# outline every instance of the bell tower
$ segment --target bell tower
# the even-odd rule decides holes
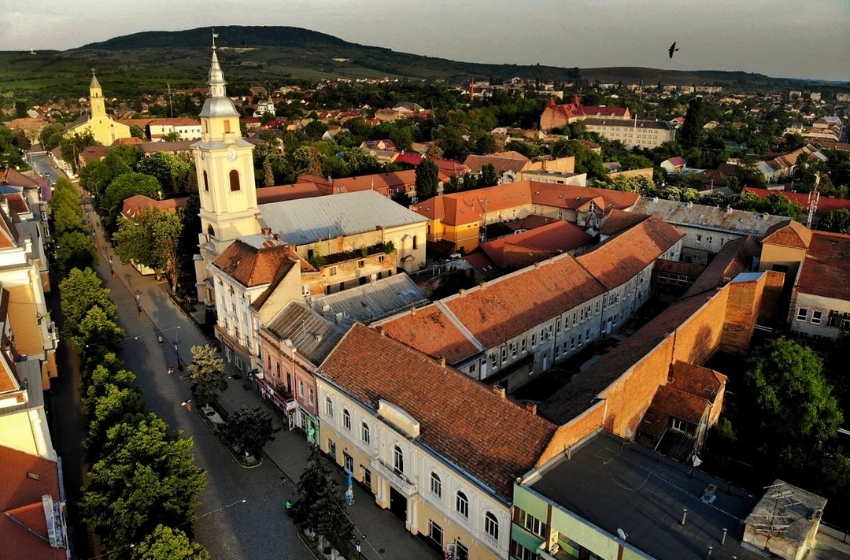
[[[253,145],[241,136],[238,112],[234,104],[226,94],[226,85],[216,52],[215,39],[217,35],[213,32],[212,58],[208,83],[210,91],[200,114],[202,131],[200,140],[192,145],[197,175],[200,204],[201,231],[199,237],[201,254],[204,262],[204,271],[197,270],[199,299],[204,299],[201,290],[207,276],[206,267],[237,238],[260,232],[253,160]]]
[[[101,87],[95,75],[95,70],[92,68],[92,80],[90,86],[90,117],[93,119],[97,117],[102,117],[106,116],[105,105],[105,100],[104,100]]]

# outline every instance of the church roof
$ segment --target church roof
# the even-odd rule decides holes
[[[204,105],[200,113],[200,117],[238,117],[240,116],[232,100],[229,99],[226,94],[226,84],[213,44],[213,51],[208,83],[210,86],[210,96],[205,100]]]
[[[93,71],[92,74],[92,80],[90,85],[90,89],[101,89],[101,87]]]

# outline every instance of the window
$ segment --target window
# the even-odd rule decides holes
[[[462,544],[459,540],[456,540],[454,544],[455,544],[455,560],[469,560],[469,555],[468,548]]]
[[[231,131],[231,124],[229,120],[225,120],[224,123],[224,132],[226,133],[230,133]]]
[[[442,485],[440,477],[436,473],[432,472],[430,479],[430,490],[436,497],[440,498],[442,494]]]
[[[556,320],[555,326],[556,330],[556,331],[559,335],[561,331],[561,320],[560,315]],[[598,307],[598,301],[597,303],[597,309]]]
[[[431,520],[429,520],[429,524],[428,537],[436,543],[442,550],[443,542],[443,532],[442,528]]]
[[[517,542],[512,540],[511,543],[511,550],[510,552],[511,558],[514,558],[518,560],[535,560],[537,557],[536,553],[526,548]]]
[[[326,415],[331,418],[333,418],[334,414],[334,410],[333,403],[330,397],[326,397]]]
[[[346,452],[343,453],[344,459],[344,467],[347,473],[353,473],[353,459],[351,455],[350,455]]]
[[[496,369],[497,367],[497,355],[494,353],[490,355],[490,364],[491,368]]]
[[[507,360],[507,348],[506,346],[502,346],[501,351],[501,361],[504,362]]]
[[[302,398],[304,397],[304,384],[302,380],[298,380],[298,396]]]
[[[361,426],[361,437],[362,441],[368,445],[370,444],[370,429],[368,425],[364,422]]]
[[[334,459],[334,462],[336,459],[336,445],[334,441],[330,439],[328,439],[328,452],[330,456]]]
[[[404,459],[403,452],[400,447],[396,445],[394,448],[394,456],[393,463],[394,469],[396,473],[404,473]]]
[[[495,515],[491,512],[487,512],[485,516],[484,527],[485,533],[494,539],[498,541],[499,533],[499,524],[497,519]]]
[[[527,351],[527,339],[523,338],[520,342],[520,349],[521,353],[525,354]]]
[[[546,526],[541,520],[526,512],[520,509],[519,512],[519,524],[528,531],[537,536],[542,537],[544,536]]]
[[[802,308],[798,308],[797,313],[797,317],[795,318],[799,321],[806,321],[808,316],[808,309]]]
[[[239,175],[238,170],[231,170],[229,174],[230,186],[230,192],[237,192],[241,190]]]
[[[468,500],[466,496],[462,491],[458,491],[456,497],[456,511],[461,515],[466,518],[468,518],[469,508],[469,504]]]
[[[822,320],[822,311],[813,311],[812,314],[811,323],[817,325],[821,324]]]
[[[536,334],[537,333],[532,333],[531,338],[531,347],[533,350],[536,346],[537,341]]]
[[[208,192],[209,190],[209,184],[208,175],[206,170],[203,171],[203,176],[204,190]]]
[[[383,263],[385,260],[385,255],[379,255],[378,260],[379,263]]]
[[[365,266],[365,261],[364,259],[360,259],[359,261],[358,259],[358,268],[364,268]]]
[[[418,249],[418,242],[417,237],[415,234],[412,239],[412,247],[414,250]]]
[[[333,276],[337,274],[337,268],[335,267],[329,267],[328,270],[328,274],[329,276]]]
[[[512,342],[511,344],[510,342],[510,351],[512,359],[517,357],[517,346],[516,342]]]
[[[344,428],[350,431],[351,429],[351,417],[349,412],[346,408],[343,411],[343,424]]]
[[[369,469],[365,468],[363,470],[363,481],[364,485],[368,487],[371,491],[371,473]]]
[[[314,401],[314,392],[312,388],[309,389],[309,394],[308,403],[309,405],[313,405]]]
[[[673,430],[682,432],[685,431],[684,428],[684,424],[681,420],[671,416],[670,421],[670,428]]]

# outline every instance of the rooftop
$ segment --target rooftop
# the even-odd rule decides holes
[[[718,230],[732,232],[760,237],[773,225],[787,220],[786,217],[726,208],[695,204],[691,204],[655,198],[647,198],[643,197],[636,202],[630,211],[645,214],[654,215],[672,225],[712,230]]]
[[[812,235],[805,259],[797,281],[797,290],[803,293],[850,301],[850,283],[848,279],[850,275],[850,235],[815,231]]]
[[[645,447],[625,441],[605,432],[600,432],[574,450],[557,465],[545,472],[539,480],[530,484],[532,489],[563,509],[570,510],[614,537],[620,528],[627,534],[626,545],[645,552],[659,560],[705,560],[709,546],[713,547],[712,560],[757,560],[762,556],[741,546],[741,523],[757,502],[753,496],[737,488],[727,488],[726,484],[699,472],[691,479],[687,466],[660,457]],[[701,499],[711,483],[717,488],[712,504]],[[719,544],[725,527],[729,532],[725,544]],[[684,509],[688,510],[685,525],[681,524]]]
[[[427,303],[425,296],[416,284],[405,274],[396,274],[389,277],[331,294],[312,298],[311,307],[317,312],[330,320],[336,320],[336,314],[342,314],[342,322],[349,326],[357,321],[368,324],[406,309]]]

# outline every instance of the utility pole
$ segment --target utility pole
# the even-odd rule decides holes
[[[169,104],[169,109],[170,117],[173,118],[173,109],[171,93],[170,89],[170,85],[171,84],[167,83],[168,92]]]

